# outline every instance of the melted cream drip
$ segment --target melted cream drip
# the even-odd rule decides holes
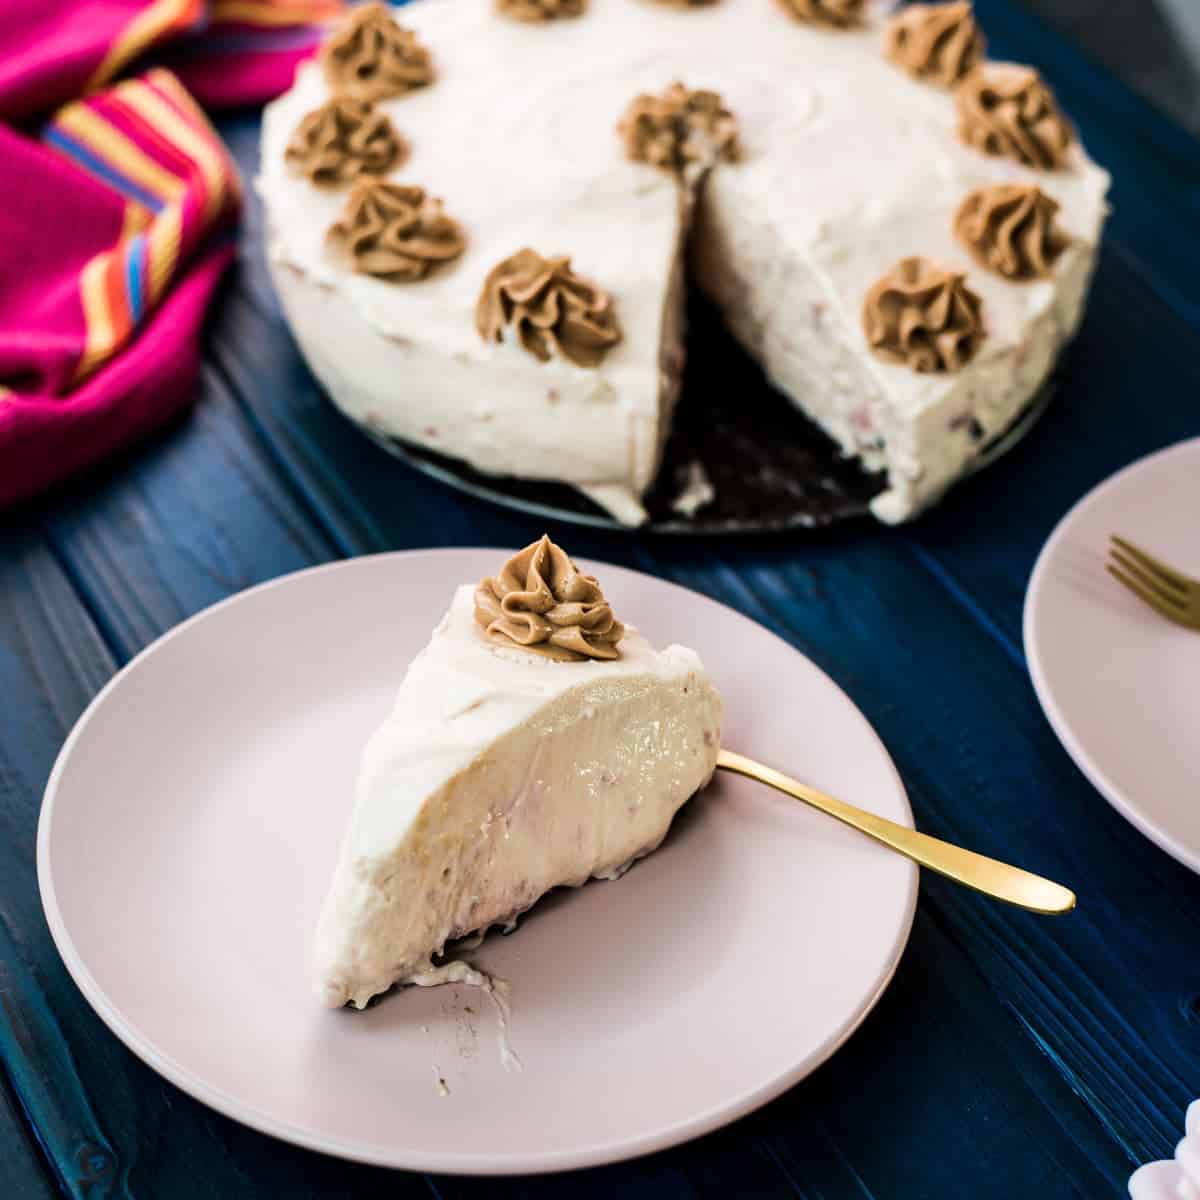
[[[510,1000],[511,988],[507,982],[491,976],[462,960],[453,960],[411,976],[407,981],[417,987],[431,987],[446,984],[458,984],[479,988],[488,998],[495,1009],[498,1020],[498,1040],[501,1065],[509,1072],[522,1071],[522,1063],[512,1047],[510,1037],[511,1004]]]

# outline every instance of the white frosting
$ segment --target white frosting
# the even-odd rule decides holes
[[[627,630],[618,660],[559,663],[516,649],[497,649],[485,639],[473,618],[473,585],[460,587],[448,614],[407,672],[391,715],[369,741],[362,758],[353,813],[314,940],[314,986],[323,1003],[362,1005],[397,981],[432,982],[431,960],[451,939],[513,918],[554,886],[581,884],[592,877],[610,877],[660,843],[676,810],[712,775],[720,741],[721,703],[694,651],[675,646],[656,652],[636,630]]]
[[[1175,1160],[1180,1172],[1180,1179],[1177,1191],[1179,1200],[1200,1200],[1200,1101],[1194,1101],[1189,1107],[1186,1118],[1186,1134],[1176,1147]]]
[[[1177,1145],[1174,1160],[1164,1160],[1147,1164],[1138,1169],[1130,1179],[1129,1190],[1132,1200],[1200,1200],[1200,1100],[1195,1100],[1188,1108],[1185,1121],[1185,1136]]]
[[[630,521],[641,515],[636,501],[653,477],[677,382],[679,324],[677,251],[687,218],[669,174],[625,159],[614,127],[630,98],[675,81],[719,90],[741,125],[743,161],[719,166],[701,191],[691,251],[701,286],[724,308],[735,334],[761,359],[771,379],[851,453],[889,471],[890,485],[874,506],[884,520],[900,520],[934,499],[1026,404],[1078,322],[1103,219],[1108,178],[1076,144],[1063,170],[1040,172],[981,154],[958,142],[952,93],[916,82],[882,58],[878,15],[861,31],[835,32],[791,20],[775,0],[727,0],[686,10],[642,0],[595,0],[582,17],[531,25],[498,17],[490,0],[418,0],[397,14],[431,49],[438,73],[433,85],[382,105],[413,150],[394,178],[424,185],[465,228],[469,246],[457,265],[418,285],[396,285],[352,274],[330,256],[324,234],[344,203],[344,193],[321,191],[287,171],[282,152],[301,117],[327,99],[327,87],[317,66],[301,69],[294,90],[267,108],[259,185],[267,208],[270,258],[285,311],[316,374],[340,406],[383,430],[465,459],[484,471],[571,481]],[[495,263],[527,243],[545,254],[564,253],[615,297],[625,337],[596,370],[538,361],[514,344],[486,345],[474,329],[473,310],[484,276]],[[916,252],[968,271],[969,285],[983,297],[988,335],[977,358],[958,373],[933,377],[881,362],[867,351],[859,316],[864,293],[897,259]],[[1050,281],[1014,285],[976,266],[952,235],[952,215],[967,191],[984,183],[1032,179],[1062,205],[1061,223],[1074,239]]]

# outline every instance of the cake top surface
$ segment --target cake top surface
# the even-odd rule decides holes
[[[346,294],[367,323],[386,336],[424,341],[463,361],[556,373],[588,371],[599,393],[657,370],[665,299],[682,226],[681,190],[672,171],[627,158],[617,126],[626,108],[640,93],[661,93],[676,80],[718,93],[738,127],[737,162],[720,162],[705,183],[746,217],[741,238],[775,240],[781,263],[800,255],[819,271],[848,338],[868,349],[859,314],[868,290],[900,260],[918,254],[966,275],[982,302],[987,334],[972,364],[982,367],[1019,349],[1030,323],[1055,303],[1054,278],[1015,283],[980,267],[954,233],[954,215],[968,192],[989,185],[1035,183],[1058,205],[1058,222],[1077,248],[1094,246],[1104,217],[1107,176],[1073,139],[1062,152],[1062,166],[1049,170],[983,152],[960,139],[955,92],[914,78],[885,55],[885,17],[868,5],[859,24],[843,30],[795,20],[778,0],[724,0],[691,7],[640,0],[604,0],[569,18],[532,22],[504,17],[490,0],[417,0],[395,14],[430,53],[433,83],[376,103],[407,147],[407,156],[386,178],[424,188],[464,232],[462,256],[417,284],[399,285],[353,272],[331,252],[326,235],[346,204],[345,189],[318,187],[287,166],[284,149],[304,117],[330,99],[330,87],[317,63],[301,68],[294,89],[267,109],[260,186],[268,205],[272,254]],[[524,247],[572,260],[573,267],[612,297],[623,336],[598,365],[582,367],[563,357],[540,363],[512,339],[489,344],[477,332],[474,312],[488,271]],[[902,409],[917,411],[953,386],[953,378],[874,360],[871,367]]]

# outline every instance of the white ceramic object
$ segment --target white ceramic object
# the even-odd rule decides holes
[[[1186,1114],[1185,1135],[1178,1144],[1173,1160],[1162,1160],[1144,1165],[1133,1174],[1129,1182],[1129,1193],[1133,1200],[1200,1200],[1200,1100],[1195,1100],[1189,1107]]]
[[[388,709],[406,664],[427,639],[456,585],[493,571],[505,551],[443,550],[363,558],[300,573],[246,592],[185,623],[137,657],[95,700],[68,739],[49,781],[38,834],[39,879],[49,926],[71,974],[100,1016],[133,1051],[185,1091],[246,1124],[301,1145],[367,1162],[440,1172],[503,1173],[577,1168],[656,1150],[720,1126],[777,1096],[830,1056],[864,1018],[890,980],[911,928],[917,875],[912,864],[814,812],[751,782],[723,776],[684,811],[664,846],[621,879],[546,898],[510,937],[491,936],[472,957],[512,986],[509,1040],[523,1070],[503,1066],[497,1018],[481,993],[463,985],[395,993],[365,1012],[321,1010],[309,994],[309,942],[349,810],[360,748]],[[675,640],[698,648],[727,703],[727,744],[894,820],[912,823],[903,787],[883,746],[853,703],[813,664],[760,626],[702,596],[632,571],[592,563],[617,611],[659,645]]]
[[[1109,534],[1118,533],[1187,573],[1200,577],[1200,439],[1186,441],[1134,463],[1094,489],[1064,517],[1041,552],[1028,588],[1024,616],[1024,642],[1034,687],[1051,725],[1078,766],[1109,802],[1151,840],[1192,870],[1200,871],[1200,808],[1195,790],[1200,768],[1200,634],[1168,622],[1109,577],[1105,570]]]

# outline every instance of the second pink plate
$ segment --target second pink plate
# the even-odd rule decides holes
[[[1200,577],[1200,438],[1144,458],[1099,485],[1065,516],[1041,552],[1028,588],[1024,618],[1024,642],[1035,689],[1054,730],[1081,770],[1110,803],[1144,834],[1190,869],[1200,872],[1200,806],[1197,795],[1200,758],[1200,634],[1166,621],[1105,573],[1108,537],[1118,533],[1185,572]]]

